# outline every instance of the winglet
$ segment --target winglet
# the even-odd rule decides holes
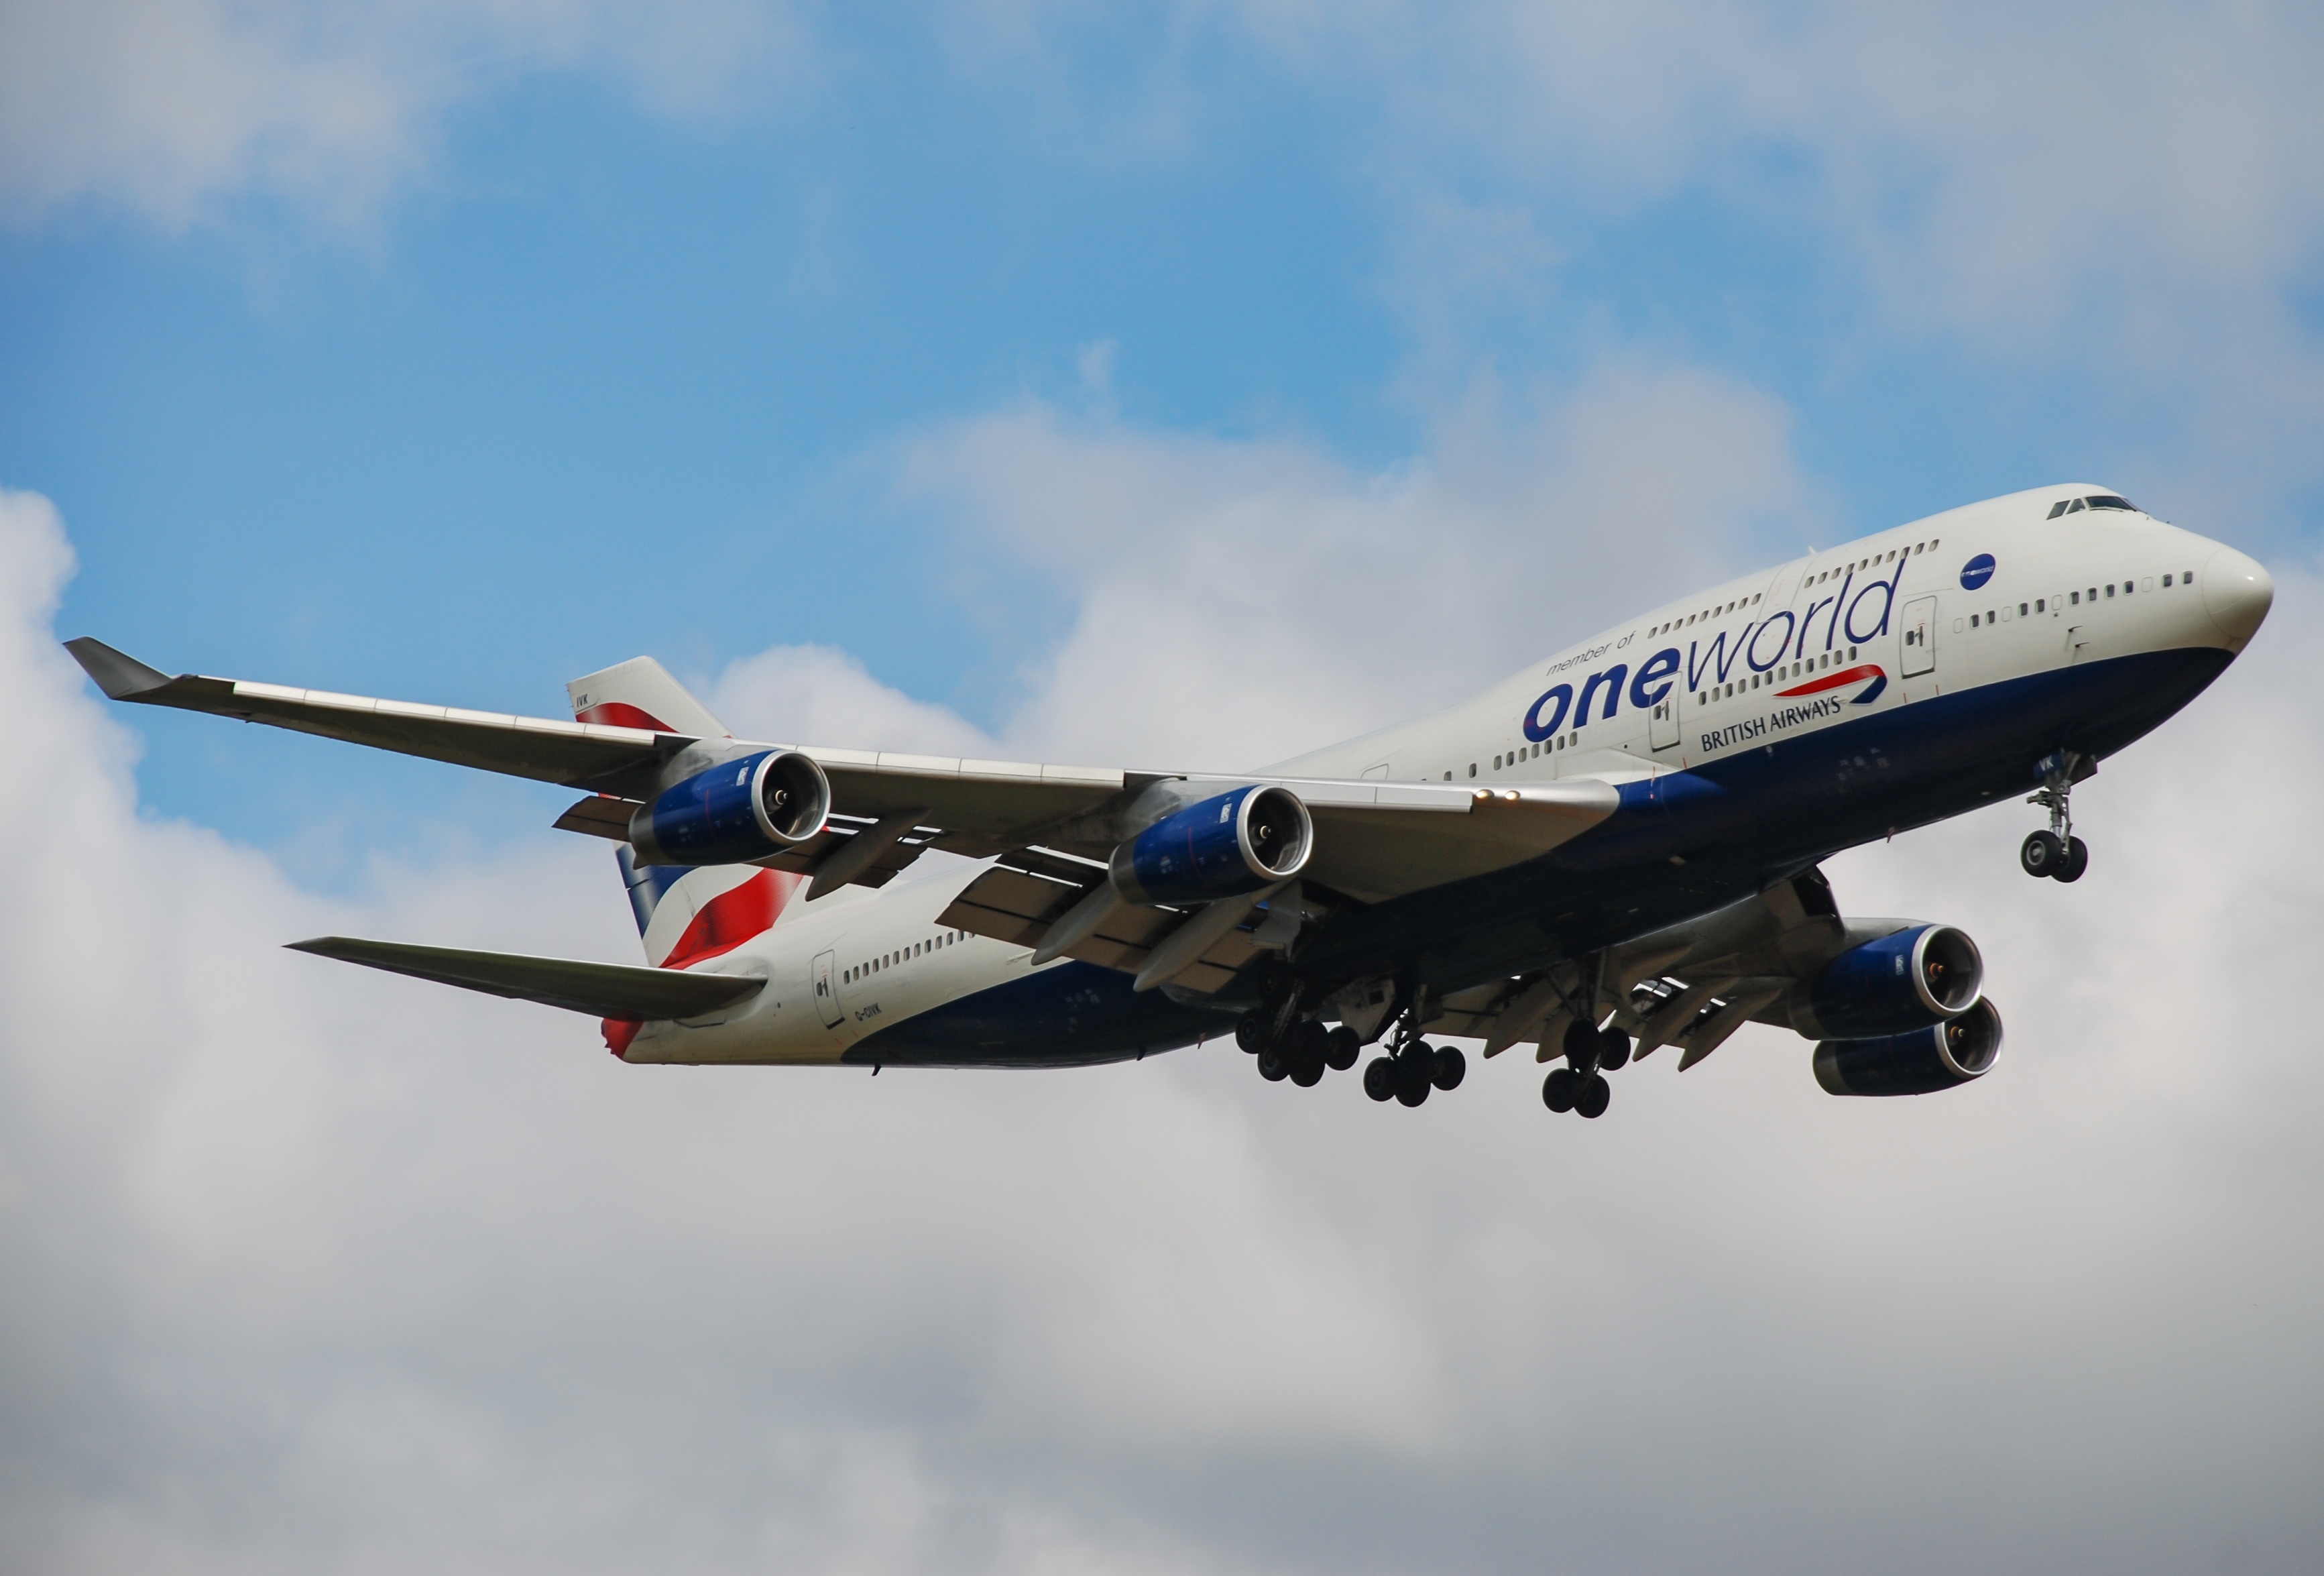
[[[84,637],[64,642],[66,649],[109,698],[119,701],[134,700],[172,681],[171,677],[93,638]]]

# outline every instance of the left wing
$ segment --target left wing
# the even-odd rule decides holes
[[[830,782],[832,816],[810,840],[753,862],[813,875],[812,898],[849,881],[878,886],[930,846],[972,857],[1015,856],[963,893],[956,926],[1093,959],[1137,972],[1142,988],[1173,979],[1222,982],[1265,946],[1285,945],[1302,914],[1314,918],[1336,902],[1384,900],[1518,864],[1549,852],[1609,816],[1620,802],[1610,783],[1583,778],[1490,791],[1451,783],[1207,776],[798,746]],[[660,792],[722,763],[781,746],[612,725],[465,710],[186,674],[171,677],[91,638],[66,642],[69,650],[112,699],[216,714],[593,791],[559,818],[558,826],[626,842],[631,813]],[[1297,893],[1256,892],[1194,910],[1093,904],[1070,937],[1055,927],[1091,895],[1109,853],[1167,813],[1253,783],[1277,784],[1297,797],[1314,821],[1314,843]],[[1046,847],[1045,864],[1025,852]]]

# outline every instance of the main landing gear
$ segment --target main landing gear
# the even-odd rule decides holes
[[[1449,1092],[1457,1087],[1465,1076],[1465,1055],[1455,1046],[1432,1046],[1416,1035],[1408,1035],[1395,1054],[1374,1058],[1364,1069],[1364,1092],[1376,1101],[1396,1101],[1410,1109],[1424,1104],[1432,1089]]]
[[[2078,880],[2087,870],[2089,856],[2086,843],[2071,834],[2070,798],[2076,767],[2082,758],[2061,751],[2044,777],[2043,787],[2026,801],[2049,809],[2050,829],[2029,834],[2021,847],[2021,866],[2028,875],[2067,882]]]
[[[1610,1101],[1610,1088],[1603,1073],[1622,1068],[1630,1057],[1631,1041],[1625,1030],[1610,1025],[1602,1029],[1582,1018],[1570,1020],[1562,1043],[1569,1065],[1554,1069],[1545,1076],[1542,1096],[1546,1108],[1556,1112],[1571,1111],[1592,1120],[1605,1113]]]
[[[1255,1055],[1260,1075],[1270,1082],[1290,1081],[1301,1087],[1312,1087],[1321,1082],[1325,1070],[1346,1071],[1354,1065],[1360,1049],[1355,1032],[1344,1027],[1328,1028],[1314,1019],[1296,1019],[1278,1027],[1276,1013],[1259,1008],[1243,1015],[1237,1024],[1236,1037],[1240,1048]]]

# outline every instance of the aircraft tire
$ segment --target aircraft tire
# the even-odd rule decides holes
[[[1361,1046],[1354,1030],[1342,1025],[1329,1031],[1325,1062],[1332,1070],[1344,1072],[1353,1067],[1360,1053]]]
[[[1579,1079],[1571,1068],[1560,1067],[1550,1072],[1545,1078],[1542,1092],[1544,1103],[1552,1111],[1561,1113],[1572,1111],[1574,1106],[1575,1088]]]
[[[1425,1099],[1426,1090],[1431,1086],[1434,1070],[1434,1050],[1424,1041],[1414,1041],[1404,1048],[1395,1060],[1399,1098],[1415,1090],[1423,1092],[1420,1098]],[[1418,1104],[1420,1100],[1406,1100],[1407,1104]]]
[[[1606,1071],[1618,1070],[1626,1064],[1631,1055],[1631,1041],[1629,1036],[1618,1027],[1609,1026],[1603,1032],[1600,1062],[1600,1068]]]
[[[1281,1048],[1271,1046],[1258,1053],[1257,1059],[1258,1068],[1261,1076],[1270,1082],[1279,1082],[1288,1075],[1291,1070],[1289,1060]]]
[[[1427,1101],[1432,1086],[1426,1080],[1421,1080],[1416,1085],[1400,1081],[1396,1092],[1396,1099],[1407,1108],[1416,1108]]]
[[[1458,1087],[1465,1076],[1465,1055],[1459,1048],[1450,1046],[1438,1047],[1434,1054],[1434,1063],[1431,1072],[1431,1081],[1437,1090],[1448,1092]]]
[[[1586,1119],[1593,1120],[1604,1113],[1610,1101],[1610,1087],[1602,1075],[1593,1074],[1576,1088],[1573,1110]]]
[[[1296,1060],[1289,1074],[1290,1081],[1299,1087],[1307,1088],[1314,1087],[1321,1082],[1325,1068],[1321,1061],[1300,1057]]]
[[[2068,846],[2053,834],[2044,829],[2028,834],[2021,846],[2021,866],[2027,874],[2038,879],[2054,877],[2064,865],[2070,852]]]
[[[2053,872],[2054,879],[2061,882],[2070,883],[2079,880],[2087,871],[2089,861],[2089,850],[2085,842],[2076,835],[2068,841],[2064,856]]]
[[[1577,1071],[1591,1065],[1603,1046],[1600,1032],[1594,1024],[1577,1018],[1569,1022],[1563,1036],[1562,1048],[1572,1067]]]
[[[1365,1092],[1372,1101],[1384,1102],[1395,1097],[1397,1086],[1395,1064],[1388,1056],[1379,1056],[1366,1065],[1362,1079]]]
[[[1235,1031],[1236,1044],[1247,1054],[1257,1054],[1264,1049],[1272,1037],[1272,1016],[1262,1009],[1255,1009],[1242,1015],[1237,1021]]]

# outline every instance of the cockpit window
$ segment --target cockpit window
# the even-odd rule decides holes
[[[2055,520],[2062,515],[2085,510],[2108,510],[2137,512],[2136,506],[2119,495],[2097,495],[2088,497],[2061,500],[2053,504],[2046,519]]]

